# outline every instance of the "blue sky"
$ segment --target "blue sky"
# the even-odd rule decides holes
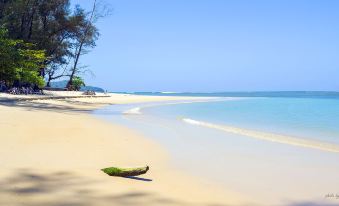
[[[91,53],[81,58],[81,63],[88,66],[94,73],[95,77],[88,75],[85,78],[88,84],[99,86],[111,91],[189,91],[194,92],[239,91],[314,90],[324,90],[339,91],[339,1],[319,0],[266,0],[147,0],[106,0],[114,10],[112,15],[101,20],[98,24],[101,35],[96,47]],[[92,1],[72,0],[73,4],[78,3],[88,9]]]

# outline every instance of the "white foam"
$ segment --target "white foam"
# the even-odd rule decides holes
[[[121,113],[124,114],[134,114],[132,115],[138,114],[142,114],[141,111],[142,109],[147,108],[159,106],[170,105],[182,104],[199,103],[207,102],[218,101],[235,100],[238,98],[224,98],[222,99],[218,97],[214,97],[212,98],[208,97],[208,98],[200,100],[192,100],[184,101],[174,102],[158,103],[149,105],[145,105],[141,107],[136,107],[123,112]]]
[[[266,132],[262,132],[246,129],[240,128],[224,125],[211,124],[211,123],[199,121],[187,118],[183,118],[182,120],[187,123],[190,124],[219,130],[224,131],[230,133],[242,135],[262,140],[268,141],[295,146],[310,148],[315,149],[332,152],[339,153],[339,145],[318,141],[299,138],[290,136],[271,133]]]
[[[137,115],[136,114],[138,115],[143,113],[141,113],[141,108],[140,107],[137,107],[133,108],[123,112],[123,114],[133,115]]]

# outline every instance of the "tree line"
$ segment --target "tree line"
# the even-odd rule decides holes
[[[49,86],[51,81],[61,78],[68,78],[67,89],[72,90],[77,89],[77,85],[82,82],[81,75],[84,71],[83,67],[79,66],[79,60],[82,55],[87,53],[90,49],[96,46],[95,43],[99,36],[99,32],[95,24],[99,18],[108,14],[109,10],[107,6],[100,6],[100,12],[98,2],[94,0],[91,11],[86,11],[78,5],[72,8],[69,0],[0,0],[0,80],[9,87],[25,84],[34,84],[40,87]]]

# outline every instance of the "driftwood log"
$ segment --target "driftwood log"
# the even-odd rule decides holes
[[[149,166],[145,166],[147,167],[131,168],[124,168],[112,167],[101,169],[103,172],[111,176],[127,177],[136,176],[144,174],[149,170]]]

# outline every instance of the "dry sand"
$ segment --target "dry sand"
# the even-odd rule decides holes
[[[40,100],[20,102],[0,102],[0,129],[1,133],[0,156],[0,205],[13,206],[25,205],[30,206],[84,206],[93,205],[97,206],[118,205],[243,205],[244,200],[241,196],[216,185],[211,185],[203,180],[180,171],[169,164],[169,157],[165,150],[160,146],[132,130],[100,120],[86,112],[90,110],[108,104],[119,104],[137,102],[173,100],[178,97],[149,97],[129,95],[114,94],[109,97],[56,100]],[[101,168],[112,166],[144,166],[149,164],[150,170],[147,174],[134,179],[111,177],[100,171]],[[7,95],[1,94],[0,99],[4,100],[8,99]]]

